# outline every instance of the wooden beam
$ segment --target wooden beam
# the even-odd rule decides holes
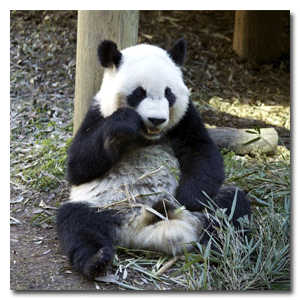
[[[138,11],[95,11],[87,10],[78,12],[77,50],[76,57],[76,75],[75,92],[74,115],[74,134],[76,133],[89,107],[91,100],[98,91],[102,80],[103,70],[98,60],[97,53],[98,46],[101,40],[108,39],[113,40],[118,46],[121,49],[137,44],[138,32]]]
[[[275,154],[277,149],[278,141],[278,136],[277,131],[273,128],[260,128],[260,135],[248,133],[247,131],[255,132],[253,129],[243,129],[227,128],[223,128],[208,128],[208,131],[211,137],[219,148],[225,148],[231,150],[240,155],[260,153],[271,154]],[[253,140],[257,138],[257,142]],[[246,144],[251,141],[253,142]]]
[[[249,11],[245,10],[243,11],[236,11],[235,18],[235,23],[233,47],[234,51],[243,59],[252,59],[260,63],[265,62],[269,62],[278,58],[282,52],[282,11]]]

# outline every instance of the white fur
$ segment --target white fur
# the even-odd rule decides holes
[[[143,100],[137,108],[136,110],[142,118],[146,126],[152,126],[154,125],[150,122],[148,118],[155,118],[166,119],[166,121],[158,126],[156,127],[162,129],[169,123],[169,103],[167,99],[163,97],[163,98],[159,99],[155,99],[148,97],[147,98]]]
[[[202,231],[203,224],[201,218],[188,211],[184,210],[180,212],[172,214],[172,217],[157,222],[153,224],[145,224],[145,222],[151,213],[145,207],[140,210],[133,211],[130,217],[123,226],[117,229],[116,234],[116,238],[119,242],[120,246],[131,248],[146,249],[162,252],[171,255],[177,255],[183,252],[183,249],[190,250],[192,246],[191,242],[197,242]]]
[[[174,203],[173,195],[178,182],[174,173],[172,170],[178,169],[178,164],[177,160],[173,155],[172,150],[168,147],[160,145],[155,145],[144,148],[139,148],[125,155],[122,160],[113,167],[104,178],[97,179],[79,186],[72,186],[70,196],[70,201],[88,201],[90,205],[97,207],[103,207],[127,199],[132,202],[136,201],[141,204],[151,206],[161,199],[166,199]]]
[[[133,90],[139,86],[143,87],[147,93],[147,97],[136,109],[140,112],[145,122],[148,117],[157,117],[157,114],[167,116],[168,121],[159,126],[164,132],[168,130],[178,123],[184,114],[188,106],[188,100],[189,94],[188,89],[183,82],[181,70],[172,60],[166,51],[156,46],[142,44],[127,48],[121,51],[122,55],[122,62],[118,69],[114,68],[106,69],[104,75],[102,84],[100,90],[95,97],[96,100],[100,106],[101,113],[105,117],[109,116],[120,107],[127,106],[126,97],[131,94]],[[176,102],[170,109],[166,107],[167,100],[164,96],[166,87],[170,87],[176,98]],[[147,111],[148,106],[151,110]],[[157,109],[154,109],[155,105]]]
[[[91,182],[77,186],[73,186],[71,190],[70,201],[88,202],[92,206],[100,209],[111,208],[118,210],[121,217],[121,225],[116,228],[115,235],[115,240],[117,245],[130,248],[145,249],[162,252],[171,255],[176,255],[183,252],[184,247],[189,251],[193,245],[189,244],[198,240],[202,230],[202,213],[195,214],[185,210],[181,211],[177,213],[173,211],[171,215],[153,224],[148,224],[147,221],[153,212],[152,205],[162,200],[171,203],[175,207],[180,207],[180,205],[173,196],[178,182],[173,170],[179,168],[177,160],[169,147],[160,145],[154,145],[144,148],[140,148],[132,152],[125,155],[122,160],[113,167],[104,178],[95,180]]]

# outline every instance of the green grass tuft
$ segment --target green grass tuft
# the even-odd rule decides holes
[[[208,215],[221,225],[216,230],[220,245],[212,238],[206,247],[195,242],[195,252],[186,253],[175,261],[167,271],[158,276],[157,271],[173,259],[170,257],[149,251],[143,251],[119,248],[118,257],[114,264],[118,274],[130,270],[153,285],[153,289],[208,290],[290,290],[290,172],[289,153],[279,154],[275,157],[258,156],[253,158],[247,156],[243,161],[233,153],[223,151],[227,180],[226,184],[235,184],[247,192],[252,204],[253,219],[244,218],[240,219],[242,225],[252,228],[247,237],[242,238],[230,223],[230,212],[228,218],[222,210],[214,211],[215,215]],[[122,282],[134,288],[135,284],[125,275]]]
[[[11,176],[18,178],[25,184],[30,186],[40,192],[47,192],[57,187],[60,182],[64,179],[66,170],[65,166],[67,157],[67,150],[71,142],[71,138],[65,141],[61,141],[57,136],[53,136],[39,141],[35,144],[35,147],[31,147],[24,157],[23,153],[19,153],[19,155],[22,159],[18,160],[14,153],[13,161],[17,161],[14,166]]]

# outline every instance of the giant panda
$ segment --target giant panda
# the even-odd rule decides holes
[[[98,47],[98,57],[105,70],[100,90],[95,96],[83,122],[74,138],[68,154],[67,171],[67,178],[71,188],[69,201],[60,207],[57,217],[57,232],[63,252],[67,255],[71,266],[91,280],[107,268],[114,256],[114,245],[138,249],[148,249],[172,255],[177,255],[192,248],[192,242],[207,243],[207,229],[212,227],[207,216],[203,211],[210,200],[230,213],[234,197],[236,202],[233,224],[238,227],[238,218],[251,213],[249,202],[244,192],[235,188],[221,187],[224,180],[224,170],[222,158],[217,147],[209,136],[201,118],[189,98],[189,91],[184,82],[180,66],[185,62],[187,47],[185,39],[181,38],[167,51],[159,47],[145,44],[130,47],[120,51],[114,41],[104,40]]]

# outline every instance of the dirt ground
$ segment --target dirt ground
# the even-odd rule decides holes
[[[167,48],[182,35],[187,39],[189,51],[186,64],[183,69],[186,82],[191,90],[192,100],[198,101],[205,121],[210,126],[249,128],[256,124],[262,127],[274,127],[279,134],[281,142],[289,149],[290,141],[290,119],[289,115],[290,101],[289,18],[289,12],[283,19],[285,30],[283,34],[284,43],[282,57],[273,63],[259,65],[252,61],[241,61],[232,49],[234,22],[234,11],[182,11],[152,12],[142,11],[140,15],[139,42],[146,42]],[[77,12],[56,11],[32,12],[11,12],[11,133],[14,138],[11,144],[11,153],[33,147],[37,128],[31,121],[35,118],[41,119],[42,112],[46,122],[56,122],[62,125],[56,129],[68,138],[72,137],[71,132],[64,129],[67,124],[71,124],[75,82],[76,25],[77,19]],[[118,290],[127,288],[116,284],[97,282],[89,282],[71,270],[59,247],[54,224],[51,217],[55,215],[57,204],[66,200],[68,196],[68,189],[64,180],[53,190],[41,193],[11,176],[11,250],[10,254],[11,268],[11,289],[20,291],[29,290]],[[140,273],[132,271],[125,280],[142,289],[156,289],[156,285],[140,279]],[[42,211],[48,214],[49,220],[36,225],[32,220]],[[175,284],[164,288],[178,289]],[[13,169],[16,162],[11,161]]]

